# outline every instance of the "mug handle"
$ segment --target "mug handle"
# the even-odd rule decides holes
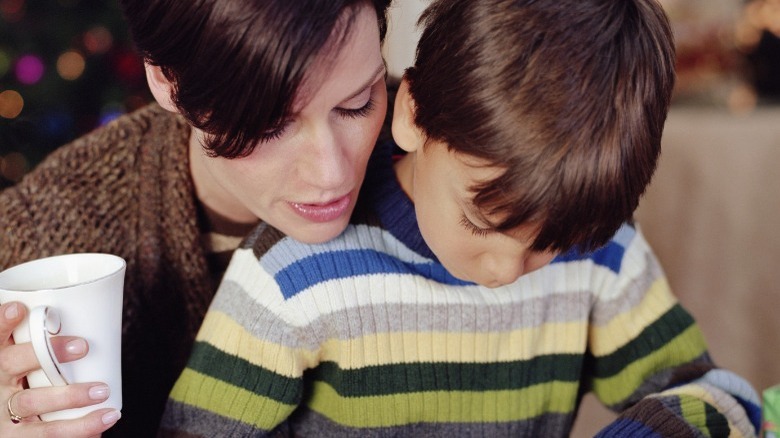
[[[54,309],[47,306],[38,306],[30,312],[29,320],[30,336],[34,351],[43,371],[53,386],[64,386],[69,384],[62,374],[51,344],[50,335],[57,335],[61,329],[61,321],[58,312]]]

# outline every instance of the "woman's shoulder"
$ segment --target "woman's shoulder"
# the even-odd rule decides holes
[[[54,150],[24,178],[18,186],[30,185],[40,187],[52,184],[62,188],[68,186],[69,181],[86,189],[95,188],[91,183],[100,183],[112,179],[112,175],[123,174],[126,178],[129,171],[140,170],[142,162],[151,160],[160,161],[166,156],[175,157],[186,161],[189,128],[180,117],[164,110],[155,103],[144,107],[132,113],[124,115]]]
[[[179,145],[184,147],[175,149],[185,149],[189,135],[190,129],[182,117],[164,110],[157,103],[152,103],[133,112],[126,114],[59,148],[50,155],[56,157],[77,156],[83,159],[91,157],[104,160],[116,159],[124,154],[128,158],[142,158],[137,155],[143,148],[145,152],[165,146],[166,151],[172,145]]]
[[[164,186],[187,192],[189,181],[187,158],[188,127],[178,117],[153,104],[117,119],[55,150],[19,182],[0,193],[0,230],[5,232],[0,242],[12,249],[3,248],[2,253],[7,255],[8,251],[38,253],[29,242],[36,242],[39,247],[50,247],[52,251],[69,251],[100,246],[97,242],[119,238],[135,227],[141,210],[148,211],[150,205],[160,204]]]

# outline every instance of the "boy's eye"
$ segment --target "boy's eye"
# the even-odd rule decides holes
[[[341,117],[348,118],[355,118],[366,117],[373,110],[375,106],[373,96],[371,96],[363,106],[358,108],[336,108],[335,110]]]
[[[480,237],[484,237],[488,235],[494,230],[486,228],[482,228],[476,225],[464,215],[461,217],[460,224],[468,230],[472,232],[473,235]]]

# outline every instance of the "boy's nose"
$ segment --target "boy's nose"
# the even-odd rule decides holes
[[[510,284],[517,280],[523,274],[524,266],[524,261],[522,257],[516,257],[497,254],[486,254],[483,258],[482,269],[485,274],[484,277],[486,279],[485,284],[494,287]]]

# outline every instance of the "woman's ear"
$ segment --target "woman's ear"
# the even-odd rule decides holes
[[[420,148],[425,142],[425,136],[422,131],[418,128],[414,121],[416,108],[415,103],[409,91],[409,84],[405,77],[401,82],[395,98],[392,125],[392,134],[395,141],[401,148],[407,152],[413,152]]]
[[[155,99],[161,107],[169,111],[177,113],[179,112],[171,98],[173,86],[169,80],[165,76],[159,66],[155,66],[145,61],[145,68],[147,80],[152,94]]]

